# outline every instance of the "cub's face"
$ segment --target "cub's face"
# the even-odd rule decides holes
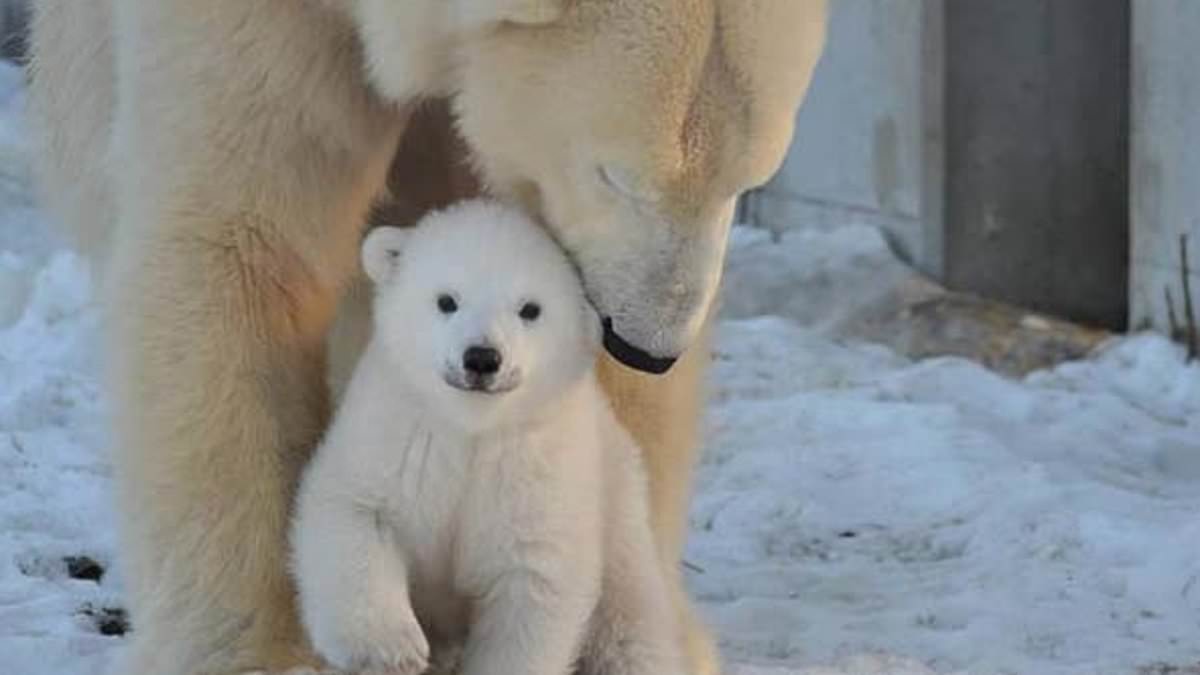
[[[401,101],[431,93],[452,95],[461,131],[490,191],[520,202],[542,220],[579,267],[587,296],[606,320],[605,347],[628,366],[653,373],[667,369],[698,333],[717,290],[734,202],[741,191],[764,183],[778,168],[792,136],[793,120],[823,44],[826,0],[374,0],[354,0],[373,77],[380,90]]]
[[[496,425],[517,424],[541,411],[589,371],[599,348],[599,320],[585,299],[577,277],[563,253],[541,229],[521,213],[491,203],[473,202],[427,217],[414,229],[376,228],[363,244],[363,265],[376,284],[376,339],[382,342],[386,357],[411,389],[448,421],[467,430],[484,430]]]

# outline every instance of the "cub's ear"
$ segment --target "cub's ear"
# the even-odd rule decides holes
[[[386,226],[380,226],[373,229],[364,240],[362,246],[362,262],[365,272],[375,284],[383,284],[393,276],[400,262],[404,248],[412,233],[411,228],[405,228]]]
[[[471,23],[482,24],[497,22],[508,22],[521,25],[535,26],[553,23],[562,15],[564,0],[461,0]]]

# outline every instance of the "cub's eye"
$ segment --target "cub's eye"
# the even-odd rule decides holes
[[[440,312],[447,315],[452,314],[457,311],[458,305],[454,298],[448,294],[440,294],[437,299],[437,305]]]
[[[520,308],[519,315],[522,320],[529,322],[534,321],[540,317],[541,312],[541,308],[539,304],[532,302],[527,302]]]

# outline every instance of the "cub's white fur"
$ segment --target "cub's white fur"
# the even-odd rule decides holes
[[[462,643],[461,668],[466,675],[565,675],[578,657],[583,672],[611,675],[672,675],[683,672],[678,620],[653,546],[640,452],[613,415],[592,368],[599,348],[599,321],[565,255],[539,227],[520,212],[493,203],[471,202],[427,217],[415,229],[377,228],[363,244],[363,265],[376,284],[376,331],[348,386],[343,404],[302,483],[293,531],[294,561],[303,621],[317,650],[336,666],[418,674],[434,651]],[[492,349],[501,361],[483,374],[465,366],[467,349]]]

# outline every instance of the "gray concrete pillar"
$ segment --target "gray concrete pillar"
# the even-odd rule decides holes
[[[1195,0],[1133,0],[1132,159],[1132,244],[1130,290],[1131,294],[1130,321],[1135,328],[1154,327],[1198,348],[1196,335],[1190,333],[1188,317],[1200,317],[1200,3]],[[1185,273],[1183,257],[1189,258]]]
[[[1129,0],[946,0],[945,5],[945,156],[944,269],[949,286],[1079,320],[1119,329],[1127,318]],[[1179,0],[1173,4],[1199,4],[1192,0]]]

